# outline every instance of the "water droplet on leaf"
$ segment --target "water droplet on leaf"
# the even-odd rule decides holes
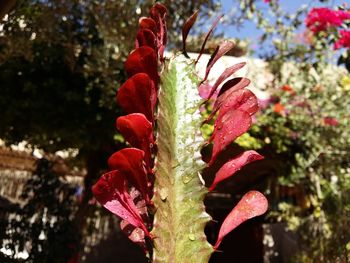
[[[164,201],[167,199],[168,194],[168,190],[165,188],[160,189],[160,192],[159,192],[161,200]]]
[[[192,179],[192,177],[188,175],[184,175],[183,177],[182,175],[182,180],[184,184],[185,184],[189,183]]]
[[[195,235],[192,233],[191,232],[188,236],[189,240],[194,241],[195,241]]]

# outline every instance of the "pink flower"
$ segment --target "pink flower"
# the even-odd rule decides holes
[[[345,48],[350,48],[350,31],[345,30],[341,30],[340,33],[340,38],[336,41],[334,45],[334,49]]]
[[[326,8],[313,8],[309,13],[307,17],[305,22],[307,27],[313,32],[316,33],[327,30],[330,27],[335,27],[339,26],[344,22],[342,21],[346,20],[350,19],[350,12],[339,10],[340,11],[333,10]]]
[[[339,17],[342,21],[346,20],[350,20],[350,11],[346,11],[341,10],[337,11]]]

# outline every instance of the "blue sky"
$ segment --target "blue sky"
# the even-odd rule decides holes
[[[248,38],[255,42],[254,40],[258,38],[262,33],[256,29],[254,23],[250,22],[246,22],[242,28],[238,29],[232,25],[223,25],[219,27],[217,32],[224,32],[226,36],[231,37]],[[281,5],[283,9],[287,11],[292,13],[299,8],[304,4],[311,4],[312,7],[316,7],[325,6],[332,7],[346,3],[350,4],[349,0],[338,0],[328,1],[328,3],[321,3],[316,0],[270,0],[273,1],[278,1],[279,5]],[[237,0],[221,0],[222,6],[222,13],[227,14],[233,7],[237,7]],[[259,0],[262,2],[257,5],[267,14],[269,8],[268,4],[263,2],[263,0]]]

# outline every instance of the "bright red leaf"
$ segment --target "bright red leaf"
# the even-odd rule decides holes
[[[116,122],[116,126],[127,142],[132,146],[140,149],[145,152],[145,161],[149,170],[151,166],[151,155],[152,149],[154,142],[152,126],[152,123],[148,121],[144,115],[140,113],[135,113],[119,117]]]
[[[251,119],[250,114],[246,112],[241,110],[230,110],[223,115],[218,117],[215,122],[214,126],[214,130],[209,142],[213,141],[213,150],[211,159],[209,165],[213,163],[220,152],[237,138],[248,130],[251,124]]]
[[[268,202],[265,196],[261,193],[257,191],[251,191],[246,193],[243,197],[226,218],[221,226],[216,244],[214,246],[215,249],[217,249],[221,243],[222,239],[230,232],[238,226],[247,220],[252,218],[263,214],[267,211],[268,207]]]
[[[144,162],[144,151],[140,150],[136,148],[125,148],[115,153],[108,159],[108,165],[111,170],[117,170],[125,174],[128,181],[133,186],[140,191],[143,197],[148,204],[150,201],[148,190],[148,186],[147,173]]]
[[[132,199],[127,191],[127,183],[125,175],[119,171],[115,170],[102,175],[95,185],[92,188],[93,193],[98,202],[103,206],[110,211],[128,222],[134,226],[140,228],[144,231],[146,235],[150,235]]]
[[[206,80],[209,74],[211,69],[218,59],[219,59],[234,47],[235,44],[233,42],[229,41],[224,41],[221,45],[217,47],[217,48],[212,55],[208,62],[206,69],[205,78],[204,76],[204,81]]]
[[[229,80],[224,83],[220,89],[218,96],[222,97],[221,98],[220,100],[222,100],[226,97],[229,97],[231,93],[244,88],[250,85],[250,83],[251,83],[249,79],[242,77],[237,77],[239,78],[234,78]]]
[[[229,110],[236,109],[240,109],[246,111],[251,115],[255,113],[259,108],[258,102],[256,96],[249,90],[243,88],[249,85],[250,81],[245,78],[234,78],[234,79],[227,81],[222,87],[215,101],[212,112],[207,119],[206,122],[210,121],[214,117],[218,110],[220,110],[220,115],[224,114]]]
[[[219,113],[218,118],[222,115],[226,114],[226,112],[233,109],[237,110],[238,109],[246,112],[251,116],[256,113],[259,109],[258,101],[256,97],[253,92],[247,89],[241,89],[236,91],[232,93],[234,94],[228,94],[231,96],[225,96],[225,94],[222,95],[217,98],[217,103],[214,107],[213,111],[217,111],[217,109],[219,109]]]
[[[244,166],[249,163],[259,160],[263,159],[263,156],[252,150],[249,150],[244,152],[236,157],[230,160],[223,165],[216,174],[214,180],[212,184],[209,188],[209,191],[215,190],[214,189],[218,183],[232,176]]]
[[[144,250],[145,251],[148,249],[146,245],[145,234],[145,232],[140,228],[138,228],[132,225],[128,222],[124,220],[121,220],[120,225],[121,229],[126,236],[132,241],[136,243],[141,246]],[[151,226],[149,222],[150,220],[148,214],[148,212],[145,200],[142,197],[140,192],[133,187],[131,187],[130,192],[130,196],[132,199],[141,217],[144,221],[148,229],[152,227]]]
[[[246,63],[245,62],[241,62],[225,69],[222,73],[217,79],[213,86],[209,96],[208,99],[212,98],[211,97],[215,92],[221,83],[224,81],[240,69],[246,65]]]

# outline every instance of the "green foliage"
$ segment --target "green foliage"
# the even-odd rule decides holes
[[[300,250],[295,259],[298,262],[334,262],[347,262],[349,258],[349,220],[349,210],[350,160],[348,154],[350,149],[349,96],[349,75],[344,69],[332,65],[337,55],[333,50],[334,39],[331,39],[331,32],[322,32],[315,37],[306,32],[301,36],[299,32],[303,25],[306,13],[311,9],[311,5],[304,5],[294,13],[285,12],[276,0],[264,5],[269,9],[269,16],[258,7],[264,3],[243,0],[239,2],[244,11],[234,19],[238,22],[253,18],[262,32],[262,44],[259,50],[268,63],[268,74],[272,75],[272,82],[265,88],[270,95],[269,104],[256,119],[258,124],[249,131],[249,135],[261,143],[260,148],[267,153],[266,158],[276,158],[282,160],[284,167],[279,170],[277,189],[269,189],[273,193],[278,192],[279,185],[291,187],[303,193],[303,199],[295,201],[276,200],[278,208],[270,214],[271,218],[289,222],[289,228],[295,230],[299,237]]]

